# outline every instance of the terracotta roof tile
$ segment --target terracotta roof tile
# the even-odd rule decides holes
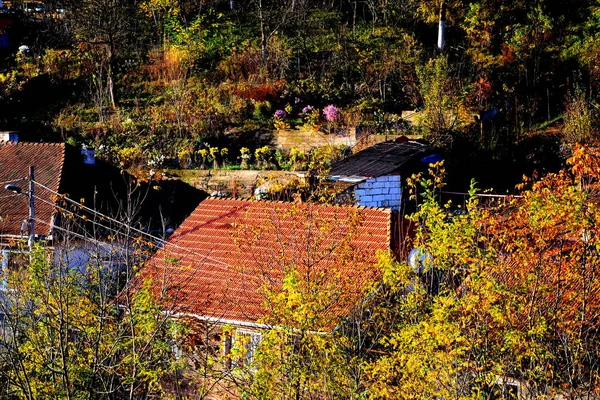
[[[29,166],[34,166],[35,180],[55,191],[59,191],[65,157],[65,143],[36,143],[14,142],[0,142],[0,182],[5,182],[13,181],[24,190],[28,190],[28,184]],[[22,221],[28,218],[28,197],[21,194],[12,194],[4,189],[5,183],[1,184],[0,206],[0,234],[7,235],[20,235]],[[41,219],[50,223],[53,215],[53,206],[45,202],[52,202],[52,193],[36,185],[35,189],[36,203],[35,215],[37,219]],[[48,225],[38,227],[37,231],[44,234],[49,233]]]
[[[331,320],[344,315],[364,296],[364,286],[379,280],[379,271],[376,265],[376,250],[389,250],[391,237],[391,214],[389,210],[358,207],[209,198],[201,203],[172,236],[164,249],[157,253],[142,272],[140,277],[152,279],[154,294],[164,296],[163,301],[172,304],[176,311],[216,318],[246,322],[261,321],[269,312],[262,289],[268,287],[273,290],[279,290],[286,269],[292,267],[299,271],[314,274],[322,288],[328,285],[339,284],[344,287],[330,301]]]

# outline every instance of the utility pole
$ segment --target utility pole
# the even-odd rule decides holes
[[[28,192],[29,199],[29,233],[28,244],[31,255],[33,249],[35,234],[35,213],[34,190],[34,166],[29,166],[29,194]]]

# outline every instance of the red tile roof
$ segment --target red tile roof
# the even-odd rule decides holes
[[[172,236],[166,246],[154,256],[140,275],[151,279],[155,295],[162,294],[162,302],[173,306],[173,311],[198,315],[205,317],[245,322],[264,322],[267,315],[271,315],[264,291],[265,288],[275,292],[281,291],[282,279],[286,271],[293,269],[305,277],[311,274],[309,280],[314,286],[305,290],[324,291],[331,297],[323,303],[323,311],[331,323],[348,314],[352,306],[364,298],[366,285],[378,282],[380,275],[377,267],[376,250],[390,250],[391,230],[391,214],[390,210],[344,206],[329,206],[306,203],[289,203],[209,198],[201,203]]]
[[[35,181],[55,191],[59,191],[65,157],[65,143],[36,143],[14,142],[0,142],[0,235],[20,235],[22,222],[28,217],[29,200],[27,196],[22,194],[12,194],[4,188],[7,183],[12,181],[26,192],[28,189],[29,166],[34,166]],[[39,198],[35,202],[35,218],[50,222],[53,215],[53,205],[47,203],[52,201],[52,194],[39,186],[35,186],[35,196]],[[35,231],[44,234],[49,233],[49,225],[37,224]]]

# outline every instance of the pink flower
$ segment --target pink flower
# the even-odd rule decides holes
[[[314,107],[310,105],[308,105],[302,109],[302,114],[307,114],[311,113],[314,109]]]
[[[340,112],[338,108],[331,104],[330,104],[323,109],[323,113],[327,121],[332,122],[339,120],[340,116]]]

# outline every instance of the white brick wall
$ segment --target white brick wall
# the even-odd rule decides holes
[[[359,205],[371,207],[382,207],[386,208],[399,209],[400,205],[402,189],[401,186],[401,179],[400,175],[389,175],[370,179],[356,185],[354,189],[354,195],[355,199]]]

